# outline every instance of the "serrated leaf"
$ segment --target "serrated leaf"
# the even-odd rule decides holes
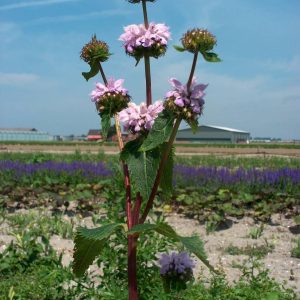
[[[155,230],[157,226],[157,224],[143,223],[145,224],[140,224],[136,225],[129,231],[126,233],[129,234],[140,233],[148,231]]]
[[[181,243],[188,251],[192,253],[196,256],[213,272],[217,273],[207,260],[207,256],[204,249],[204,244],[202,240],[197,236],[187,237],[179,236],[173,228],[169,224],[163,223],[158,224],[140,224],[133,227],[128,233],[129,234],[146,232],[152,230],[153,230],[162,235]]]
[[[114,233],[117,228],[122,227],[122,224],[118,223],[104,225],[98,228],[90,229],[82,227],[78,228],[75,238],[75,243],[74,260],[73,271],[76,276],[82,276],[85,272],[95,259],[100,253],[111,234]]]
[[[180,52],[184,52],[186,50],[182,47],[177,45],[173,45],[174,49]]]
[[[206,61],[211,62],[220,62],[222,61],[218,56],[216,53],[210,52],[201,52],[201,53]]]
[[[91,78],[97,75],[99,71],[99,62],[97,61],[91,61],[93,62],[89,63],[90,67],[90,71],[88,72],[82,72],[83,77],[87,80],[85,81],[87,81]]]
[[[154,183],[158,168],[160,159],[159,147],[146,152],[140,152],[139,149],[142,141],[141,139],[137,139],[126,144],[120,156],[121,160],[123,160],[127,163],[131,178],[134,185],[138,192],[140,192],[143,198],[147,200],[149,197]]]
[[[159,223],[155,229],[155,231],[169,238],[174,239],[179,242],[180,238],[175,231],[169,224],[165,223],[160,223],[160,225]]]
[[[111,126],[111,118],[110,113],[102,113],[101,116],[101,127],[102,131],[101,132],[104,139],[106,139],[110,128]]]
[[[173,171],[174,161],[175,151],[175,147],[173,146],[168,156],[167,160],[160,183],[160,187],[161,187],[163,193],[167,195],[171,194],[173,187]],[[167,143],[165,143],[160,147],[162,148],[161,153],[165,153],[164,152],[167,146]]]
[[[165,110],[159,114],[154,123],[149,133],[143,143],[140,149],[140,151],[148,151],[155,148],[165,142],[170,136],[172,131],[175,118],[174,117],[171,113]]]
[[[197,236],[188,237],[184,237],[180,236],[179,238],[184,247],[198,257],[210,270],[215,272],[214,268],[211,266],[207,259],[207,256],[204,249],[204,245],[202,240]]]

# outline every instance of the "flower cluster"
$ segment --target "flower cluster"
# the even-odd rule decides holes
[[[116,113],[127,107],[129,100],[130,102],[130,97],[127,90],[122,85],[124,81],[123,79],[116,80],[116,81],[112,78],[110,78],[106,85],[99,83],[96,84],[96,89],[91,92],[90,96],[92,101],[96,103],[97,110],[101,113],[105,112],[110,114],[111,116]]]
[[[106,61],[111,54],[109,53],[109,49],[108,45],[104,42],[99,40],[97,40],[96,35],[94,35],[89,43],[86,44],[82,49],[80,54],[80,58],[86,62],[91,63],[95,60],[102,62]]]
[[[154,121],[157,117],[159,113],[163,111],[164,107],[162,101],[156,101],[155,103],[147,107],[146,103],[141,103],[139,106],[134,103],[129,103],[127,108],[123,110],[119,113],[120,120],[123,124],[124,130],[128,130],[134,134],[137,133],[141,133],[149,131],[153,127]]]
[[[160,259],[159,262],[161,266],[160,273],[161,275],[165,275],[172,274],[172,275],[177,274],[190,273],[195,266],[194,262],[192,261],[186,252],[181,252],[177,254],[173,251],[170,255],[164,254],[162,254]]]
[[[184,85],[175,78],[171,78],[169,81],[174,88],[174,90],[168,92],[166,95],[165,107],[169,110],[173,112],[176,116],[188,121],[196,120],[198,116],[202,114],[204,105],[204,101],[203,97],[205,96],[204,90],[206,89],[207,85],[203,84],[196,84],[196,80],[197,79],[193,78],[190,89],[188,91],[187,85]]]
[[[144,24],[133,24],[123,28],[125,32],[118,38],[125,43],[123,45],[127,54],[134,57],[138,60],[142,58],[146,52],[150,56],[157,58],[160,56],[165,54],[167,46],[168,41],[171,35],[168,27],[164,24],[156,24],[152,22],[147,29]]]
[[[214,46],[216,43],[216,38],[208,31],[204,29],[193,29],[184,34],[182,38],[181,39],[183,47],[190,52],[194,53],[199,51],[202,52],[206,52],[212,50]]]

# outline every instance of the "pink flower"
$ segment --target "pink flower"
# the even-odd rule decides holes
[[[145,28],[144,24],[135,25],[135,24],[124,27],[124,33],[118,38],[125,43],[123,45],[127,53],[133,53],[137,47],[141,47],[148,48],[157,43],[159,43],[162,45],[167,45],[169,39],[171,35],[169,31],[169,27],[164,24],[156,24],[152,21],[149,25],[148,29]]]
[[[182,84],[181,82],[174,78],[171,78],[169,81],[174,88],[174,90],[170,91],[166,94],[166,98],[175,97],[174,102],[177,106],[182,107],[190,107],[195,114],[200,114],[202,111],[204,103],[204,99],[203,98],[205,95],[204,90],[206,89],[207,85],[203,84],[196,84],[196,79],[194,76],[189,92],[187,89],[187,85]]]
[[[123,110],[119,113],[120,120],[123,124],[124,130],[128,130],[134,133],[137,133],[141,131],[148,131],[153,127],[154,121],[157,117],[159,113],[163,111],[164,107],[162,101],[157,101],[148,107],[145,103],[141,103],[139,106],[134,103],[129,103],[127,108]]]
[[[122,87],[122,85],[124,81],[125,80],[121,79],[114,81],[113,77],[108,80],[107,86],[101,83],[96,83],[96,89],[91,92],[90,96],[93,102],[99,102],[104,95],[108,93],[122,94],[123,96],[127,96],[128,90]]]

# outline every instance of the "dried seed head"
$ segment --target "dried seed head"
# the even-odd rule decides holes
[[[89,63],[96,59],[101,62],[103,62],[107,60],[110,55],[108,46],[105,42],[98,40],[97,41],[96,35],[94,35],[89,43],[86,44],[82,49],[80,54],[80,58],[86,62]]]
[[[182,44],[184,48],[190,52],[194,53],[200,51],[200,52],[204,52],[212,50],[216,43],[217,42],[215,36],[205,29],[199,29],[195,28],[185,33],[181,39]]]

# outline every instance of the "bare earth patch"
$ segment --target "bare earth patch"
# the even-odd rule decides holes
[[[293,233],[289,229],[294,227],[295,223],[291,219],[287,219],[280,215],[273,215],[271,224],[265,224],[262,234],[258,239],[253,239],[249,237],[250,229],[258,225],[254,223],[253,219],[246,217],[239,220],[231,218],[232,223],[230,228],[206,235],[205,226],[195,220],[189,219],[177,214],[169,214],[167,217],[167,222],[174,227],[180,235],[189,236],[193,234],[199,235],[205,241],[205,249],[208,255],[209,260],[212,265],[225,273],[228,280],[232,282],[238,279],[242,273],[241,269],[249,259],[248,255],[238,253],[234,255],[228,250],[245,249],[269,249],[266,254],[261,260],[263,267],[268,269],[271,277],[291,288],[300,294],[300,259],[291,257],[291,250],[295,245],[294,239],[299,238],[299,232]],[[50,240],[51,244],[58,253],[63,253],[63,264],[68,265],[72,260],[74,242],[69,239],[64,239],[57,235],[53,235]],[[0,224],[0,251],[3,251],[8,244],[15,238],[9,234],[10,229],[6,223]],[[200,261],[196,260],[196,265],[195,276],[210,276],[207,270]],[[89,227],[93,227],[91,217],[80,219],[80,225]],[[65,220],[71,220],[66,215]],[[74,222],[78,223],[78,219]]]

